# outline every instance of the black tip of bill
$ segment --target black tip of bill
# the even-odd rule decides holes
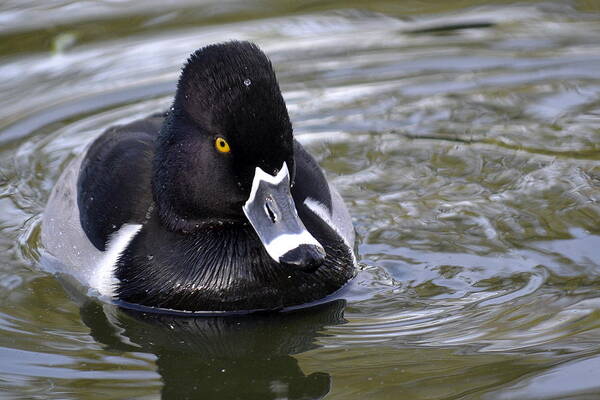
[[[301,245],[287,252],[280,257],[279,262],[283,265],[303,270],[309,272],[316,270],[324,262],[326,255],[322,247],[310,244],[301,244]]]

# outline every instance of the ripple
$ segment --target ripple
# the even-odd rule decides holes
[[[0,89],[0,248],[3,254],[0,269],[0,354],[0,374],[9,392],[51,398],[90,389],[123,397],[153,396],[176,375],[185,383],[195,382],[178,358],[194,365],[185,342],[161,341],[161,353],[153,341],[163,337],[128,318],[126,326],[138,331],[140,346],[123,345],[124,332],[108,332],[109,344],[98,342],[98,326],[89,327],[70,291],[40,269],[39,217],[51,189],[64,166],[104,129],[168,108],[181,62],[198,46],[231,38],[255,40],[269,54],[277,71],[298,139],[313,153],[350,206],[357,232],[361,273],[341,294],[347,301],[344,321],[327,317],[318,334],[301,336],[313,346],[258,369],[274,373],[268,387],[283,391],[287,375],[319,379],[332,389],[328,398],[392,398],[401,392],[406,398],[550,398],[558,396],[594,396],[598,391],[586,372],[595,366],[599,330],[600,160],[597,134],[600,126],[599,13],[583,11],[583,5],[553,2],[501,5],[420,5],[411,12],[393,2],[377,2],[362,10],[341,8],[341,3],[301,3],[294,9],[269,1],[270,11],[255,11],[256,2],[191,5],[187,0],[150,7],[133,2],[93,3],[87,8],[58,0],[53,6],[0,8],[0,30],[6,43],[19,43],[3,50]],[[72,43],[56,51],[43,47],[60,33],[70,35]],[[252,371],[238,370],[228,383],[246,382]],[[201,367],[216,370],[226,357],[217,355]],[[288,326],[270,332],[285,338]],[[46,31],[48,21],[64,25]],[[28,16],[21,25],[7,24]],[[223,339],[223,348],[236,347]],[[561,381],[561,389],[548,382]],[[93,322],[103,319],[92,312]]]

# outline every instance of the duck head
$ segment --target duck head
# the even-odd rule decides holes
[[[192,54],[182,71],[173,105],[159,136],[153,168],[153,195],[162,223],[171,231],[188,232],[213,224],[251,224],[267,252],[277,262],[305,269],[317,267],[326,258],[323,246],[309,233],[298,216],[291,194],[295,173],[292,126],[270,61],[256,45],[246,42],[230,42],[205,47]]]

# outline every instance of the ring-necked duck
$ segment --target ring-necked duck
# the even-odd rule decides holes
[[[182,70],[171,111],[125,125],[110,128],[95,140],[63,173],[52,192],[42,221],[42,241],[47,251],[65,266],[64,270],[85,285],[114,300],[149,307],[188,311],[277,309],[319,300],[340,288],[355,274],[356,260],[353,253],[354,231],[348,211],[336,190],[329,184],[316,162],[293,137],[288,113],[269,59],[256,45],[246,42],[230,42],[204,47],[192,54]]]

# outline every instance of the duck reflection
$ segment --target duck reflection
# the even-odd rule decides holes
[[[121,309],[94,301],[86,303],[81,309],[82,319],[91,330],[91,335],[112,350],[127,351],[145,351],[156,355],[158,371],[163,380],[162,399],[321,399],[330,391],[330,376],[326,373],[318,372],[307,375],[302,371],[293,355],[316,347],[314,343],[319,331],[329,325],[344,323],[343,313],[346,301],[339,300],[325,304],[291,312],[247,315],[243,316],[193,317],[172,316]]]

